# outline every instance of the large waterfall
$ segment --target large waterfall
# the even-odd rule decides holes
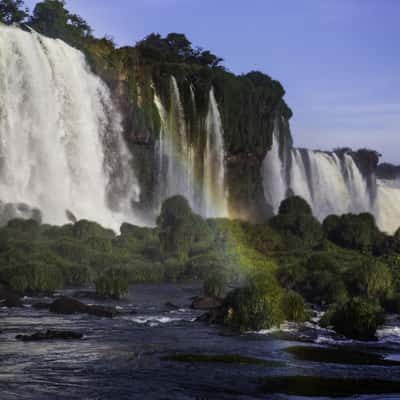
[[[295,194],[303,197],[311,206],[316,217],[322,221],[327,215],[336,214],[370,212],[375,215],[378,226],[383,230],[392,233],[400,226],[400,182],[376,179],[374,188],[369,188],[367,182],[350,154],[338,154],[334,152],[326,152],[292,148],[284,149],[280,148],[280,136],[279,121],[275,121],[272,148],[268,152],[263,162],[262,170],[264,191],[266,199],[276,214],[281,201],[288,196]]]
[[[189,123],[186,119],[178,85],[176,79],[172,76],[170,82],[170,103],[168,112],[157,94],[155,94],[154,101],[159,113],[161,121],[161,130],[158,145],[159,179],[159,202],[172,195],[180,194],[186,197],[194,210],[205,217],[222,217],[228,215],[225,182],[224,152],[222,124],[216,100],[212,88],[209,94],[209,102],[207,114],[204,120],[200,117],[196,118],[197,126],[190,131]],[[193,110],[196,117],[196,107],[194,90],[191,86],[191,98]]]
[[[122,221],[136,221],[131,211],[131,201],[137,198],[139,190],[130,165],[130,156],[121,136],[120,116],[113,106],[108,89],[102,81],[91,73],[85,61],[83,54],[59,40],[50,39],[35,33],[28,33],[16,28],[0,26],[0,209],[14,209],[16,216],[20,216],[29,209],[41,209],[44,222],[55,224],[66,223],[68,214],[97,221],[116,230]]]
[[[128,150],[122,136],[122,118],[112,102],[109,89],[89,68],[82,53],[59,40],[50,39],[35,33],[0,25],[0,225],[14,217],[42,218],[45,223],[60,224],[76,218],[90,219],[117,230],[123,221],[138,223],[143,222],[133,213],[132,202],[139,200],[140,189],[134,175],[132,155]],[[373,213],[380,228],[388,232],[394,232],[400,224],[400,180],[383,180],[369,175],[368,182],[350,153],[314,151],[294,148],[285,138],[288,134],[288,121],[283,118],[275,121],[272,148],[266,154],[262,167],[264,193],[268,204],[276,213],[282,200],[292,194],[300,195],[309,202],[316,216],[321,220],[330,214],[356,213],[366,211]],[[205,217],[229,217],[228,207],[222,120],[212,87],[209,92],[207,108],[197,109],[195,86],[189,86],[190,92],[181,92],[177,80],[170,76],[168,101],[154,91],[154,102],[159,114],[161,126],[155,150],[157,156],[153,169],[159,173],[153,189],[158,201],[158,209],[163,199],[179,193],[186,197],[195,211]]]

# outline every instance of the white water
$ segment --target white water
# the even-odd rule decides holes
[[[159,174],[159,203],[169,196],[179,194],[186,197],[194,211],[205,217],[218,217],[227,216],[227,201],[225,185],[225,173],[222,122],[213,90],[210,90],[209,105],[204,127],[206,141],[203,152],[199,152],[197,141],[201,138],[196,138],[195,142],[189,140],[190,129],[188,128],[177,82],[175,78],[171,77],[170,87],[171,93],[171,103],[168,112],[156,92],[154,96],[154,102],[158,110],[161,122],[160,138],[158,144]],[[194,114],[196,114],[195,95],[194,90],[191,86],[191,98]]]
[[[277,213],[280,202],[291,193],[301,196],[311,205],[314,215],[322,221],[327,215],[336,214],[370,212],[375,215],[378,227],[391,234],[400,226],[400,183],[395,181],[376,180],[377,189],[376,195],[369,193],[367,183],[351,156],[347,154],[339,158],[338,154],[301,149],[290,149],[290,161],[283,162],[280,157],[278,124],[275,123],[272,147],[265,157],[262,168],[264,191],[267,202],[272,206],[275,213]]]
[[[113,107],[108,89],[100,79],[91,73],[82,54],[61,41],[47,38],[34,33],[28,33],[16,28],[0,25],[0,201],[12,203],[25,203],[42,211],[44,223],[59,224],[67,222],[66,209],[79,218],[95,220],[106,226],[118,229],[121,221],[136,221],[131,212],[130,201],[137,198],[139,189],[131,171],[129,154],[122,139],[119,113]]]
[[[277,213],[280,203],[286,196],[286,192],[287,188],[284,176],[284,163],[280,161],[279,148],[279,140],[278,142],[279,133],[278,122],[275,120],[274,126],[272,147],[265,157],[262,168],[263,168],[262,172],[264,191],[265,197],[268,203],[272,206],[274,213]]]
[[[400,193],[399,180],[391,181],[377,179],[377,195],[373,210],[375,216],[376,216],[378,225],[388,232],[393,233],[400,227]]]
[[[189,203],[193,205],[195,201],[194,188],[194,169],[193,150],[188,142],[188,135],[184,112],[177,83],[173,76],[170,83],[171,99],[171,106],[168,113],[159,97],[155,92],[154,102],[158,110],[161,122],[160,138],[158,143],[159,161],[159,188],[160,196],[159,200],[160,204],[164,199],[173,195],[180,194],[184,196],[188,199]]]
[[[225,185],[225,155],[223,137],[222,123],[213,89],[211,89],[210,94],[209,107],[206,122],[206,147],[204,157],[204,200],[203,215],[206,217],[228,217],[227,196]]]

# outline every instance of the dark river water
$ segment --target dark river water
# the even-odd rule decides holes
[[[260,393],[260,379],[273,375],[296,375],[340,377],[372,377],[400,381],[400,367],[346,365],[299,361],[281,349],[308,341],[316,346],[328,346],[332,344],[377,352],[389,358],[400,359],[400,321],[392,318],[379,333],[380,342],[363,344],[349,341],[341,341],[330,331],[318,329],[317,325],[309,323],[302,325],[284,325],[281,331],[270,331],[240,335],[231,335],[217,327],[194,321],[202,313],[189,308],[192,297],[200,293],[200,287],[191,285],[136,285],[131,287],[127,301],[106,303],[117,305],[121,314],[112,319],[100,318],[86,315],[60,316],[46,311],[29,308],[30,299],[25,299],[27,306],[22,309],[0,308],[0,399],[241,399],[305,399],[301,397],[281,395],[267,395]],[[234,354],[287,362],[283,368],[260,365],[246,365],[187,363],[163,360],[165,356],[181,353],[218,354]],[[46,329],[73,330],[84,334],[83,340],[35,342],[24,343],[14,339],[17,334],[28,334]],[[399,395],[351,397],[359,399],[400,399]],[[165,305],[167,301],[179,306],[173,310]]]

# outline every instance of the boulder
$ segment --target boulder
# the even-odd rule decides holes
[[[180,307],[170,302],[166,302],[165,305],[166,308],[170,310],[178,310]]]
[[[87,310],[86,312],[91,315],[94,315],[98,317],[105,317],[110,318],[114,317],[117,313],[114,307],[109,306],[95,305],[90,305],[92,306],[87,306]]]
[[[205,310],[216,309],[221,307],[222,305],[222,301],[218,299],[212,297],[206,296],[198,296],[194,298],[192,303],[191,306],[192,309]]]
[[[82,338],[83,334],[77,332],[69,331],[46,330],[48,331],[38,332],[31,335],[17,335],[15,339],[26,342],[31,341],[56,340],[69,340],[73,339],[76,340]]]
[[[23,305],[22,301],[17,293],[11,290],[3,288],[0,288],[0,307],[22,307]]]
[[[219,307],[221,308],[217,308],[211,309],[207,312],[199,316],[196,320],[196,321],[201,322],[215,323],[220,324],[218,323],[223,323],[226,313],[226,309],[223,307]]]
[[[105,317],[112,318],[116,313],[115,307],[111,307],[99,305],[87,305],[75,299],[67,297],[61,297],[55,300],[50,306],[50,311],[55,313],[62,314],[69,314],[84,313],[101,317]]]

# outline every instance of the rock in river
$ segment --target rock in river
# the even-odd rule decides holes
[[[15,339],[26,342],[31,341],[56,340],[64,340],[77,339],[81,339],[83,335],[77,332],[67,331],[48,330],[43,332],[37,332],[31,335],[17,335]]]
[[[116,315],[116,311],[114,307],[111,307],[99,305],[87,305],[75,299],[67,297],[60,297],[53,302],[50,306],[50,311],[55,313],[62,314],[69,314],[84,313],[101,317],[106,317],[111,318]]]

